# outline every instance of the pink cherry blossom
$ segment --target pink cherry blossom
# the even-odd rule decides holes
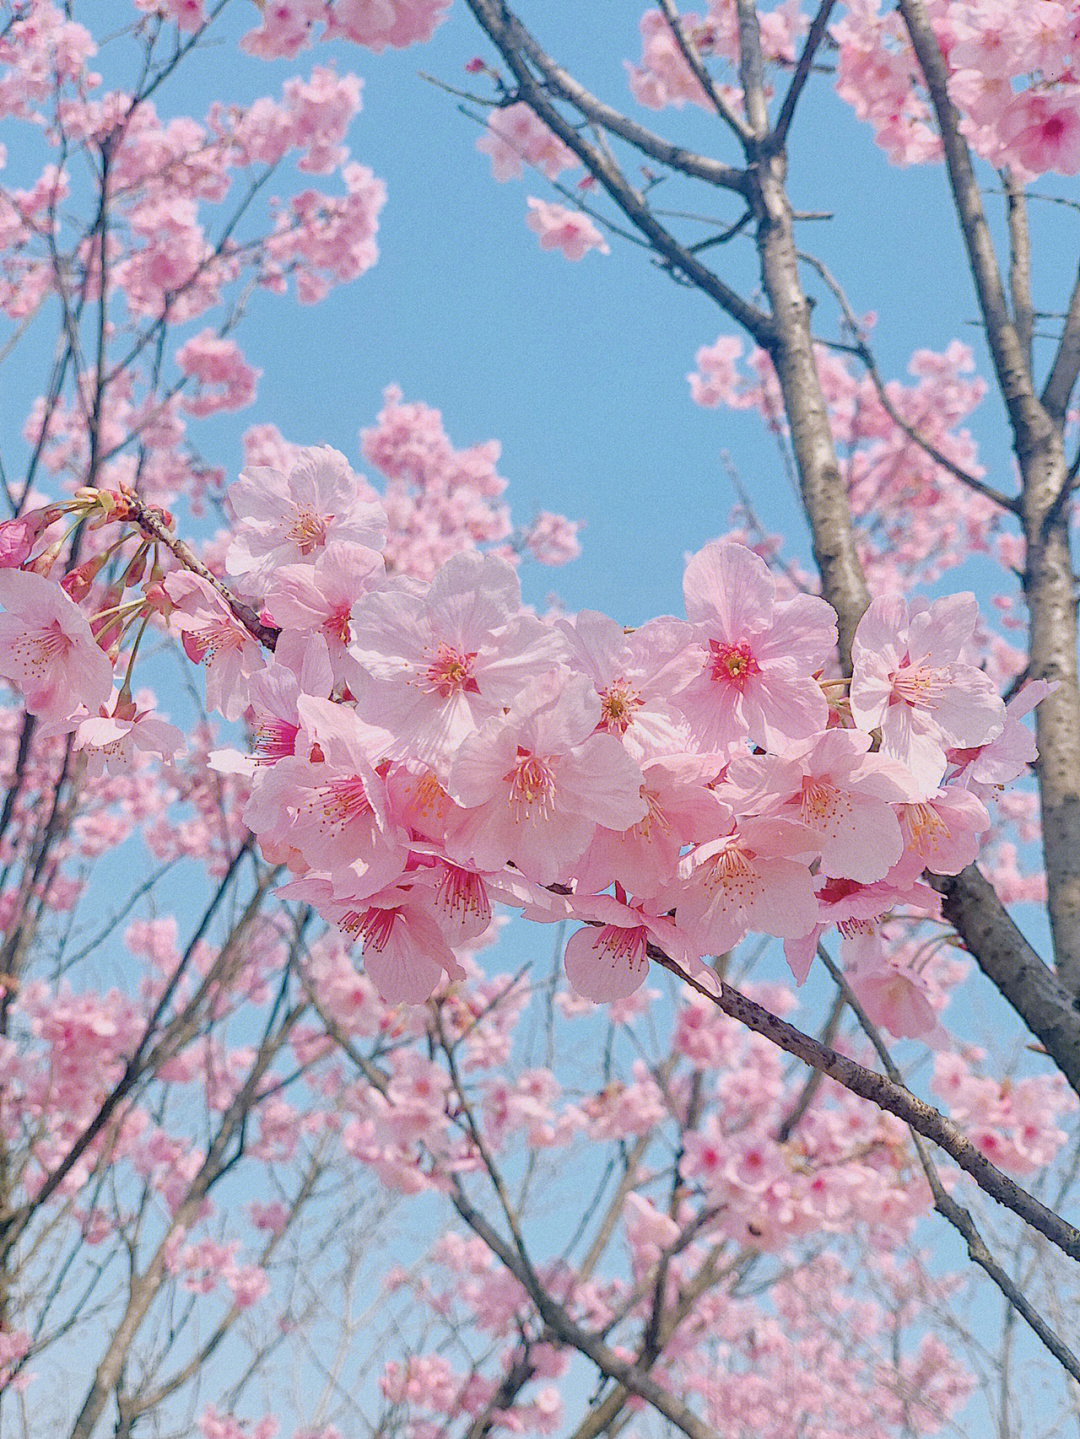
[[[335,680],[340,683],[355,679],[357,665],[350,659],[348,648],[352,639],[351,611],[364,593],[376,588],[383,576],[383,561],[377,551],[364,546],[337,541],[326,544],[312,564],[287,564],[274,569],[265,594],[264,609],[286,634],[291,632],[309,642],[319,636],[325,644]]]
[[[385,886],[400,875],[406,863],[403,836],[391,822],[387,812],[384,781],[374,771],[386,738],[383,732],[363,723],[350,709],[312,696],[300,695],[296,703],[301,726],[296,752],[257,772],[243,819],[256,834],[269,833],[277,844],[287,841],[314,870],[332,872],[334,893],[357,899]]]
[[[455,858],[492,870],[512,861],[529,879],[545,885],[558,880],[584,851],[598,824],[621,830],[639,821],[647,810],[641,794],[642,774],[618,741],[608,735],[594,733],[600,717],[600,703],[587,677],[553,669],[529,685],[511,706],[505,717],[493,716],[462,743],[452,763],[446,788],[463,809],[447,837],[447,851]]]
[[[180,729],[162,719],[151,710],[139,710],[133,702],[117,703],[114,698],[111,704],[101,706],[101,714],[88,716],[80,721],[75,732],[73,748],[87,753],[87,775],[100,775],[106,770],[122,773],[135,767],[140,753],[152,753],[169,760],[184,746],[185,737]]]
[[[248,467],[228,492],[229,503],[238,523],[225,560],[230,573],[241,578],[250,593],[265,587],[275,567],[305,561],[312,563],[330,541],[342,541],[378,550],[384,541],[386,518],[381,506],[372,500],[365,484],[354,475],[343,455],[328,446],[309,448],[286,474],[267,467]]]
[[[539,236],[541,250],[559,249],[568,260],[580,261],[590,249],[596,249],[603,254],[610,254],[610,249],[601,232],[585,213],[529,196],[527,202],[530,211],[526,224]]]
[[[682,664],[684,678],[673,698],[693,725],[701,746],[722,752],[744,736],[774,752],[826,728],[829,705],[813,674],[824,667],[836,641],[835,618],[823,600],[801,595],[788,600],[776,600],[776,584],[763,561],[742,545],[715,541],[692,557],[683,576],[687,615],[693,627],[693,643]]]
[[[426,591],[400,584],[359,598],[353,610],[353,638],[349,652],[359,670],[350,680],[365,716],[395,732],[395,756],[410,755],[444,772],[460,745],[484,720],[508,706],[530,678],[559,660],[567,649],[561,635],[521,612],[519,579],[513,568],[497,556],[466,552],[450,558]]]
[[[970,637],[978,615],[974,595],[966,593],[928,603],[890,599],[875,599],[860,622],[852,645],[853,672],[850,691],[852,713],[859,727],[868,731],[880,726],[883,752],[905,764],[929,792],[935,790],[945,772],[947,747],[964,748],[983,745],[1000,734],[1004,725],[1004,706],[988,676],[958,659],[962,648]]]
[[[534,113],[524,101],[496,108],[489,116],[486,134],[476,141],[477,150],[491,157],[494,178],[499,181],[522,178],[524,164],[537,167],[549,180],[555,180],[564,170],[575,168],[581,163],[576,156]]]
[[[895,761],[869,752],[872,738],[862,731],[835,729],[787,748],[782,757],[738,757],[731,763],[718,793],[740,814],[772,814],[797,820],[817,835],[824,874],[868,883],[882,879],[901,856],[905,845],[893,804],[919,798],[922,792],[908,771]]]
[[[752,929],[787,939],[797,939],[811,931],[819,914],[809,865],[794,856],[814,854],[815,839],[811,831],[788,819],[749,818],[723,838],[697,845],[680,863],[680,880],[668,893],[675,904],[678,925],[703,952],[719,955],[728,951]]]
[[[112,665],[99,647],[83,612],[56,583],[39,575],[15,569],[0,569],[0,602],[5,608],[0,617],[0,672],[21,690],[27,710],[49,722],[66,721],[81,705],[95,713],[109,695],[112,679]],[[73,719],[67,728],[75,728]]]
[[[174,607],[169,616],[170,627],[179,632],[185,653],[196,665],[205,661],[207,704],[231,721],[239,718],[247,703],[247,681],[264,666],[265,661],[258,643],[236,618],[222,597],[206,579],[187,571],[177,571],[165,576],[164,589]]]
[[[619,737],[633,758],[640,761],[649,756],[669,755],[689,748],[689,730],[682,716],[669,703],[671,663],[680,658],[688,639],[687,627],[676,621],[654,620],[628,634],[619,624],[596,611],[583,610],[570,621],[560,621],[559,626],[569,642],[574,668],[590,675],[601,700],[600,731]]]

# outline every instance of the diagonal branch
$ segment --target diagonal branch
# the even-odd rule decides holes
[[[999,1289],[1008,1303],[1029,1325],[1044,1345],[1073,1378],[1080,1381],[1080,1361],[995,1260],[978,1230],[971,1213],[947,1192],[927,1147],[920,1135],[910,1129],[911,1140],[932,1193],[935,1208],[960,1234],[966,1242],[969,1258],[985,1271]],[[850,1006],[860,1026],[875,1049],[888,1076],[894,1083],[901,1084],[902,1078],[878,1030],[862,1007],[843,974],[820,943],[817,952],[837,986],[838,996]]]
[[[675,974],[729,1016],[834,1080],[854,1094],[899,1117],[913,1129],[945,1151],[993,1199],[1016,1214],[1072,1258],[1080,1262],[1080,1231],[998,1169],[973,1145],[952,1121],[900,1084],[860,1064],[801,1031],[721,980],[720,995],[685,972],[658,947],[649,945],[649,957]]]
[[[967,486],[1003,508],[1015,513],[1020,509],[1018,501],[959,466],[902,417],[891,400],[873,354],[845,292],[826,265],[816,257],[799,251],[800,258],[817,272],[840,306],[846,327],[853,339],[852,348],[865,367],[882,407],[896,426],[939,465]]]
[[[797,103],[811,71],[814,58],[825,36],[826,26],[836,0],[822,0],[811,24],[791,82],[782,102],[776,123],[769,138],[769,145],[776,151],[784,148]]]
[[[720,117],[729,125],[744,145],[753,140],[753,134],[747,125],[725,98],[706,68],[696,44],[686,33],[680,17],[672,0],[657,0],[659,7],[667,21],[685,61]]]

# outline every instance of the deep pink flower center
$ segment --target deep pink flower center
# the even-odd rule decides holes
[[[477,873],[454,866],[447,866],[440,882],[438,892],[440,902],[453,918],[462,918],[471,915],[489,920],[491,916],[491,904],[481,876]]]
[[[209,624],[197,631],[185,630],[182,636],[183,647],[189,658],[195,663],[200,663],[205,659],[212,660],[218,655],[241,648],[246,640],[244,634],[226,621]]]
[[[400,908],[388,908],[373,906],[363,912],[350,911],[339,920],[338,927],[353,939],[362,939],[365,951],[369,948],[381,953],[388,943],[401,913]]]
[[[362,778],[358,776],[354,776],[332,781],[320,789],[318,806],[329,825],[341,826],[373,812]]]
[[[747,641],[734,644],[713,640],[709,640],[710,656],[708,666],[711,678],[720,683],[729,684],[742,691],[750,678],[761,671]]]
[[[615,962],[625,963],[634,971],[648,966],[647,948],[648,940],[648,929],[644,926],[626,927],[614,925],[605,925],[598,931],[593,947],[597,952],[604,951]]]
[[[478,652],[463,652],[440,641],[433,659],[424,673],[425,686],[428,691],[439,694],[441,698],[447,699],[457,693],[479,693],[479,687],[473,675],[473,667]]]
[[[351,638],[351,621],[350,608],[346,603],[342,603],[338,608],[331,612],[323,623],[323,631],[330,637],[344,645],[348,644]]]
[[[270,764],[280,759],[293,755],[295,751],[295,743],[299,730],[298,726],[277,717],[268,715],[261,720],[255,731],[253,747],[257,763]]]

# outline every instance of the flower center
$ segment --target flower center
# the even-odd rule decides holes
[[[647,969],[649,963],[647,954],[648,932],[645,926],[625,927],[614,925],[604,925],[598,932],[593,944],[593,949],[598,952],[605,952],[612,962],[627,964],[632,971]]]
[[[343,645],[348,645],[351,638],[351,621],[350,610],[347,604],[343,604],[329,615],[323,623],[323,631],[330,638],[338,641]]]
[[[924,802],[901,806],[900,811],[900,823],[909,847],[917,851],[927,844],[932,845],[949,835],[949,827],[932,806]]]
[[[215,624],[210,624],[198,631],[185,630],[181,637],[184,650],[193,663],[201,663],[204,659],[212,661],[220,654],[228,653],[242,647],[245,641],[245,634],[225,620]]]
[[[66,654],[73,646],[73,642],[63,630],[58,620],[54,620],[51,624],[35,633],[25,635],[16,640],[13,646],[15,652],[30,670],[40,673],[46,670],[51,662],[57,657]]]
[[[372,906],[366,912],[348,911],[338,922],[338,928],[353,940],[362,939],[364,950],[371,948],[379,952],[385,949],[401,912],[399,908],[387,908]]]
[[[353,776],[332,781],[319,789],[313,798],[311,808],[320,810],[325,828],[342,828],[354,820],[372,813],[372,807],[361,777]]]
[[[527,817],[547,818],[554,808],[555,790],[555,779],[549,766],[543,758],[519,747],[515,767],[504,777],[510,786],[510,802],[515,811],[515,820],[521,819],[523,811]]]
[[[893,672],[890,677],[893,692],[889,703],[904,703],[917,708],[932,708],[942,696],[948,684],[946,672],[940,669],[907,666]]]
[[[734,841],[714,856],[706,866],[704,876],[706,886],[710,891],[723,890],[728,897],[737,901],[743,901],[753,895],[759,887],[758,878],[747,853]]]
[[[740,691],[744,689],[749,679],[760,672],[760,668],[746,640],[734,645],[710,639],[709,643],[710,657],[707,664],[711,678],[715,681],[732,685]]]
[[[635,713],[642,706],[643,701],[632,687],[622,678],[612,684],[602,697],[602,715],[598,730],[623,735],[633,721]]]
[[[799,809],[803,822],[814,828],[819,828],[833,819],[838,805],[839,795],[834,786],[809,778],[804,778]]]
[[[253,748],[257,764],[270,764],[294,754],[299,727],[275,716],[266,715],[259,723],[254,733]]]
[[[447,865],[438,887],[438,901],[453,919],[463,919],[469,916],[475,916],[483,919],[485,926],[491,919],[491,904],[481,876],[475,872],[452,865]]]
[[[429,692],[436,693],[445,700],[460,692],[479,693],[479,687],[471,672],[478,652],[463,652],[440,641],[433,659],[424,673],[424,686]]]
[[[321,516],[310,505],[294,506],[295,517],[287,533],[287,538],[295,544],[302,555],[306,556],[326,543],[328,517]]]

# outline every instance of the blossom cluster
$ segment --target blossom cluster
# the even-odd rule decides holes
[[[827,929],[864,937],[855,967],[871,1008],[901,1032],[932,1034],[937,1015],[918,968],[892,965],[875,933],[897,907],[923,916],[936,908],[921,872],[955,873],[971,862],[990,820],[985,801],[1033,758],[1030,734],[1017,720],[1046,689],[1032,684],[1006,709],[988,676],[964,658],[978,615],[970,593],[932,602],[876,599],[857,628],[850,682],[835,673],[836,616],[821,598],[781,588],[763,560],[738,542],[714,541],[689,559],[684,578],[686,618],[660,617],[630,631],[596,611],[543,620],[523,607],[516,568],[499,553],[453,553],[424,580],[387,570],[385,510],[336,450],[291,450],[284,469],[250,465],[227,493],[234,522],[224,561],[231,589],[164,542],[147,573],[147,512],[122,492],[92,491],[0,527],[7,567],[0,572],[0,669],[51,733],[68,734],[91,766],[124,766],[139,749],[172,758],[181,735],[133,700],[127,636],[163,619],[205,674],[207,703],[229,721],[248,720],[252,752],[216,751],[211,763],[251,786],[243,817],[268,859],[293,873],[281,894],[310,905],[362,947],[365,967],[385,999],[418,1002],[463,973],[456,950],[485,936],[497,901],[539,922],[581,921],[566,948],[566,969],[578,992],[597,1001],[624,998],[644,982],[653,953],[709,991],[718,985],[706,958],[731,950],[749,931],[779,937],[801,982]],[[120,540],[58,584],[52,577],[48,529],[65,509],[100,527],[120,525]],[[401,471],[425,452],[401,452],[385,425],[368,447]],[[123,565],[114,556],[133,541],[145,563]],[[120,581],[94,585],[112,554]]]
[[[926,7],[948,69],[950,98],[961,112],[964,132],[975,151],[998,169],[1008,166],[1022,183],[1044,173],[1076,174],[1080,167],[1080,28],[1074,7],[1057,0],[1036,0],[1020,5],[1004,0],[937,0]],[[921,72],[899,11],[876,0],[851,0],[829,28],[837,53],[837,94],[874,128],[876,139],[895,163],[911,164],[940,158],[941,146],[933,125],[930,99],[918,81]],[[642,55],[639,65],[627,65],[630,87],[639,103],[653,109],[694,104],[708,110],[713,102],[692,71],[665,16],[654,7],[641,18]],[[710,0],[704,15],[688,11],[679,16],[684,33],[705,61],[727,63],[734,78],[739,58],[738,14],[734,0]],[[765,61],[790,68],[810,20],[799,4],[784,3],[760,13],[762,54]],[[715,82],[735,110],[741,103],[741,88],[732,80]]]

